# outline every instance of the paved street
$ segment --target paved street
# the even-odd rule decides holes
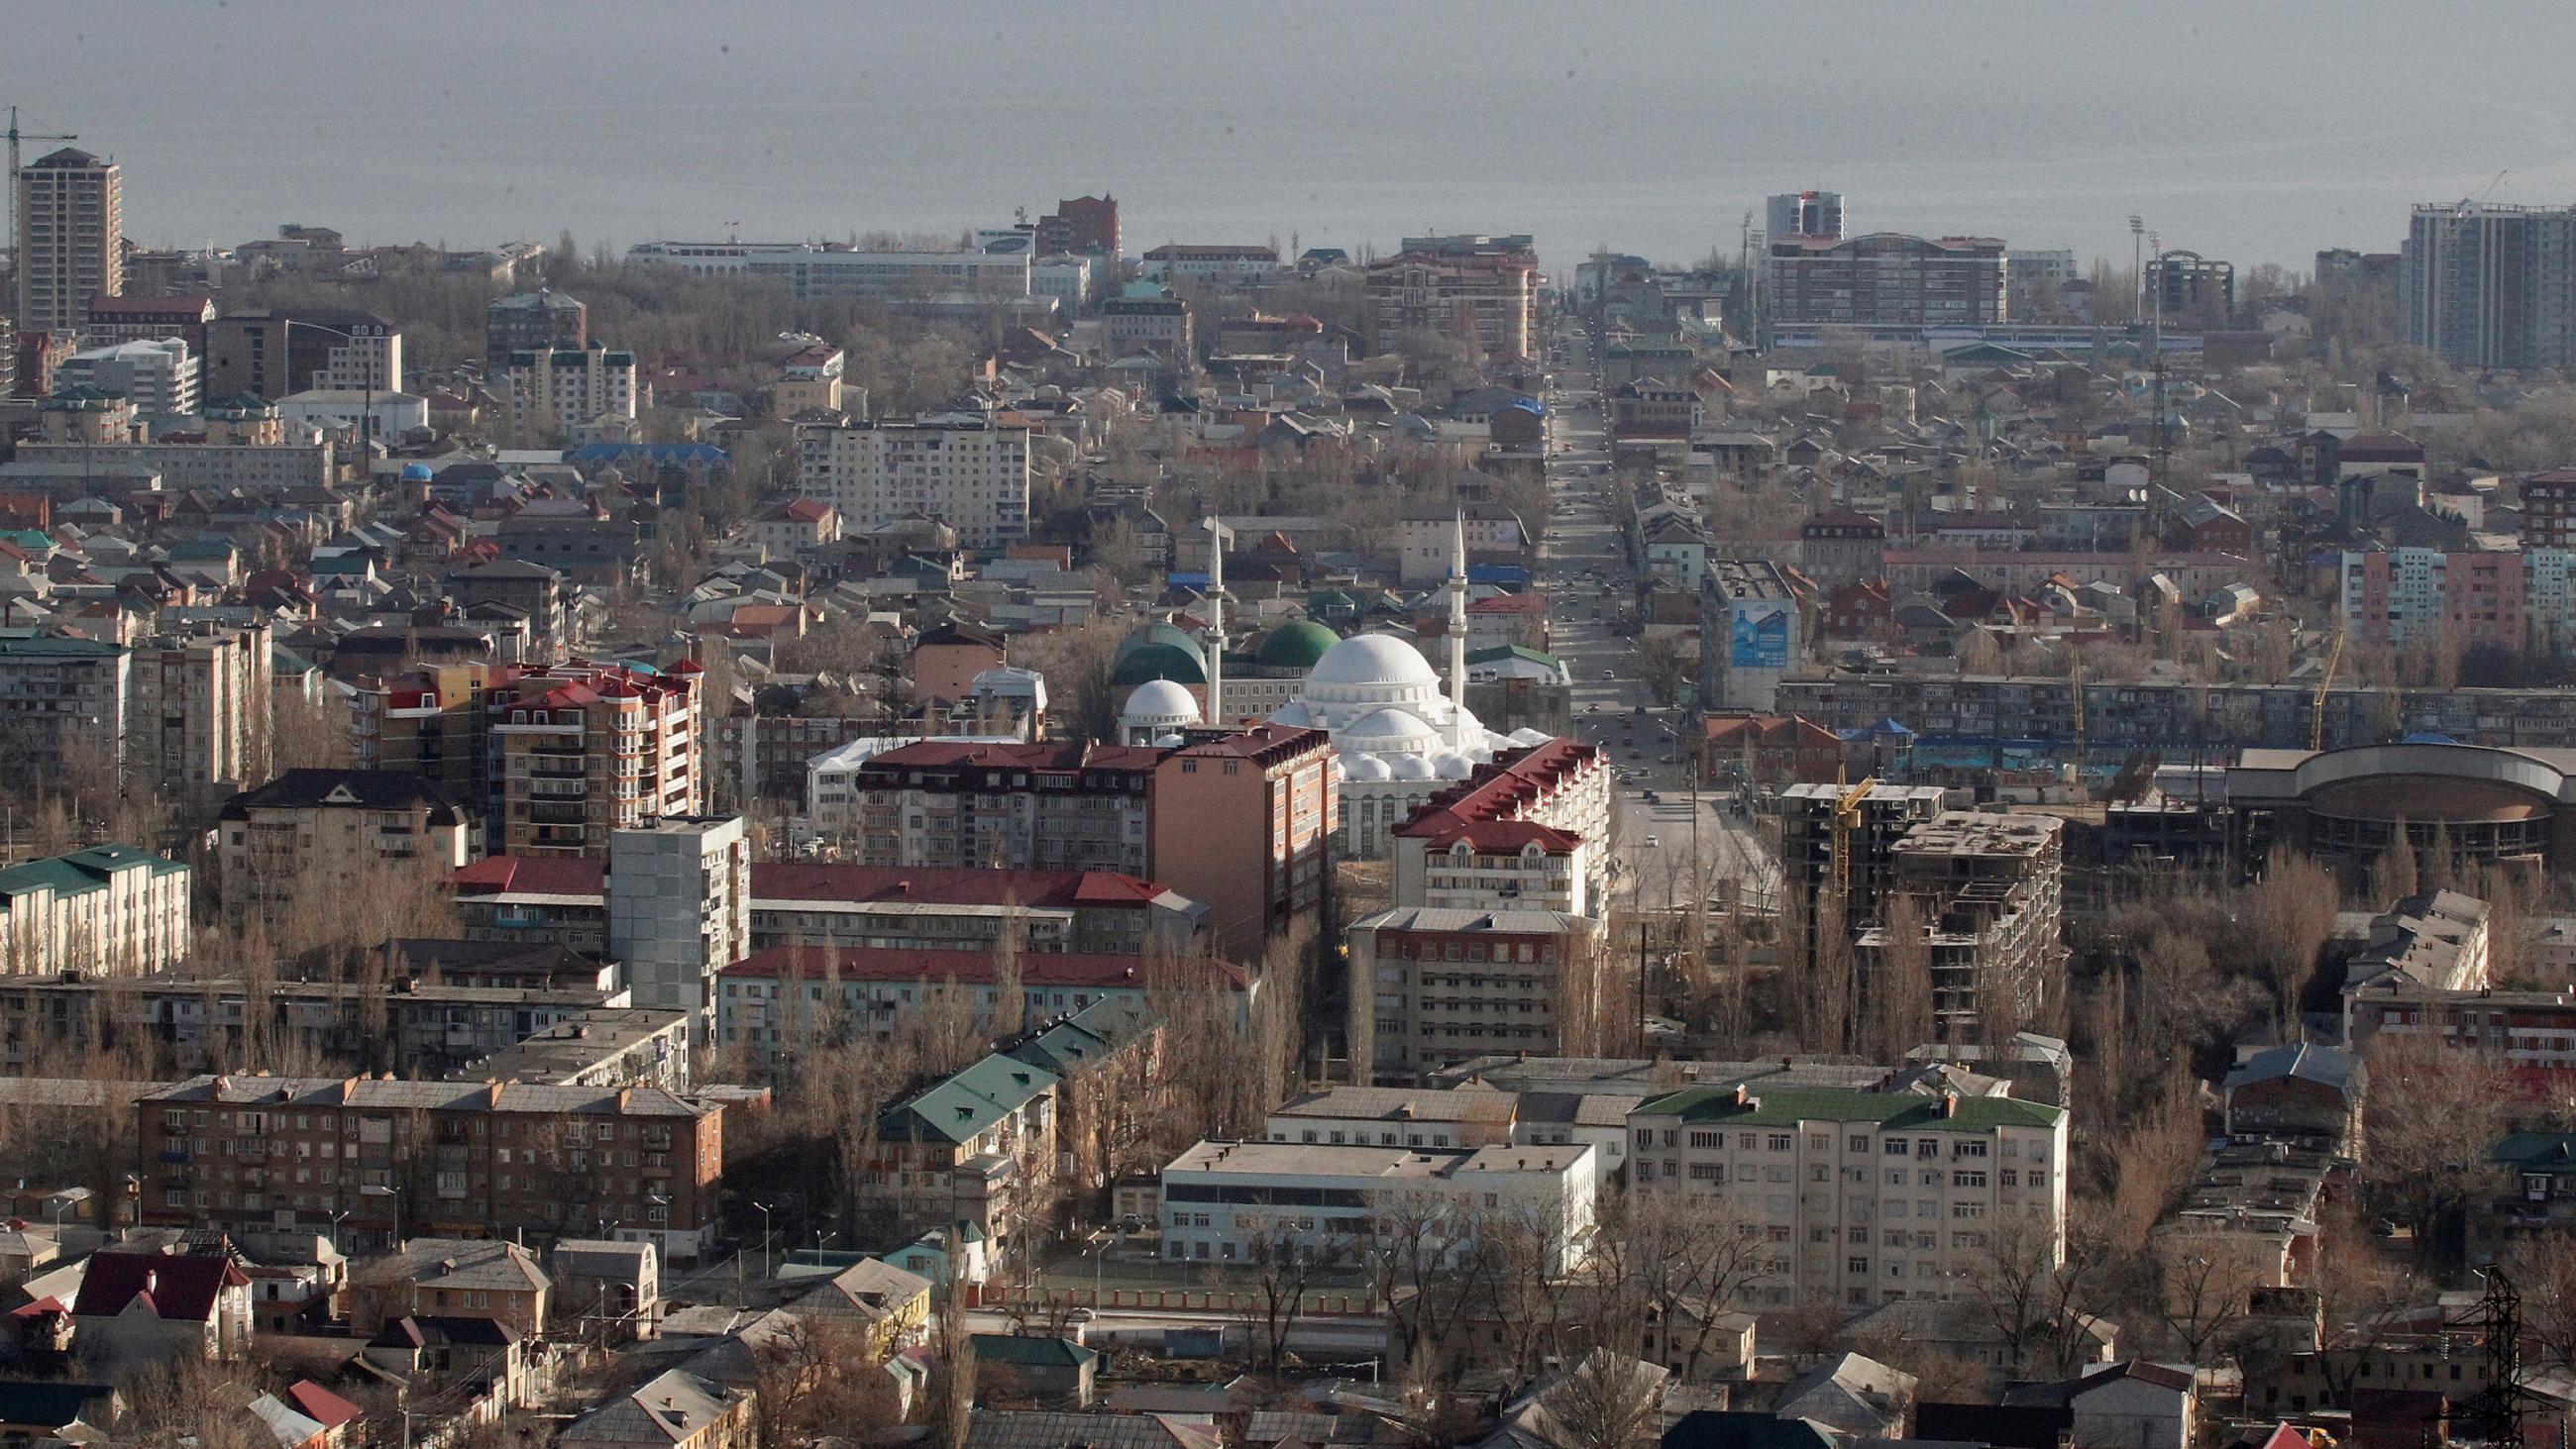
[[[1748,896],[1766,885],[1772,868],[1729,798],[1703,791],[1695,812],[1690,781],[1691,740],[1697,714],[1687,699],[1672,709],[1656,706],[1632,640],[1613,631],[1620,601],[1633,599],[1633,572],[1622,542],[1595,490],[1605,486],[1610,456],[1590,363],[1572,359],[1558,365],[1548,402],[1552,456],[1548,470],[1554,510],[1541,543],[1542,585],[1553,599],[1552,646],[1572,673],[1577,736],[1602,747],[1621,771],[1619,849],[1623,889],[1655,907],[1686,903],[1694,876],[1736,880]]]

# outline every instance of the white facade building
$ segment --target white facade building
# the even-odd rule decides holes
[[[174,969],[185,959],[190,941],[190,869],[186,864],[123,846],[103,845],[0,870],[0,974],[18,975],[76,970],[114,975],[149,975]]]
[[[606,945],[609,956],[625,964],[635,1006],[689,1012],[693,1037],[702,1044],[713,1038],[716,973],[751,953],[749,851],[742,817],[671,817],[643,827],[613,831],[609,838]]]
[[[379,391],[375,392],[314,389],[276,400],[280,418],[290,424],[302,424],[328,431],[356,428],[361,417],[370,419],[368,430],[373,440],[381,443],[399,440],[408,433],[429,427],[427,398],[404,392]]]
[[[807,809],[809,838],[829,840],[850,840],[859,829],[857,775],[870,760],[889,751],[921,742],[1014,744],[1023,742],[1018,735],[875,735],[852,740],[811,758],[807,764],[808,790]]]
[[[605,417],[632,419],[638,415],[638,364],[634,352],[595,346],[580,349],[550,348],[519,350],[509,354],[498,381],[512,420],[520,426],[550,433]]]
[[[944,414],[908,421],[809,425],[799,429],[800,492],[830,502],[841,515],[845,532],[875,528],[918,512],[955,527],[962,546],[990,549],[1027,536],[1032,448],[1028,429],[999,426],[978,414]]]
[[[674,266],[700,275],[745,277],[782,283],[799,300],[835,297],[932,298],[955,296],[1026,297],[1030,292],[1030,259],[1025,249],[1012,253],[973,251],[866,251],[810,243],[660,242],[632,245],[625,256],[630,265]]]
[[[1325,1264],[1359,1265],[1376,1249],[1422,1251],[1441,1266],[1463,1262],[1482,1223],[1507,1222],[1541,1235],[1551,1276],[1579,1268],[1595,1215],[1597,1177],[1591,1147],[1578,1144],[1535,1146],[1500,1145],[1456,1152],[1405,1147],[1202,1141],[1163,1168],[1160,1215],[1165,1257],[1174,1261],[1244,1262],[1284,1248]],[[1377,1223],[1410,1219],[1430,1223],[1430,1230],[1396,1244],[1378,1242]]]
[[[1910,1297],[1956,1298],[1992,1261],[1999,1234],[2040,1234],[2047,1262],[2064,1255],[2069,1118],[2062,1109],[2013,1099],[1806,1089],[1759,1089],[1740,1086],[1696,1088],[1640,1103],[1629,1116],[1632,1191],[1703,1198],[1769,1243],[1761,1277],[1747,1287],[1747,1308],[1821,1299],[1852,1309]]]
[[[197,413],[201,398],[202,359],[192,355],[185,339],[173,338],[130,342],[76,352],[57,372],[57,386],[92,385],[124,396],[135,413],[148,416],[177,416]]]
[[[353,323],[344,329],[330,331],[315,324],[299,324],[289,321],[283,330],[290,339],[296,325],[329,338],[325,362],[313,372],[308,390],[335,390],[392,392],[400,388],[403,377],[402,333],[382,322]]]
[[[1067,318],[1080,311],[1089,299],[1094,280],[1093,258],[1069,254],[1046,257],[1031,264],[1029,276],[1030,295],[1055,300]]]

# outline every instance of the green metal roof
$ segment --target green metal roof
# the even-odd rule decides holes
[[[2490,1160],[2517,1173],[2552,1176],[2576,1176],[2576,1133],[2516,1132],[2501,1139],[2490,1153]]]
[[[1519,645],[1506,645],[1468,653],[1465,662],[1471,665],[1496,661],[1508,657],[1515,657],[1551,667],[1557,666],[1560,662],[1556,655]]]
[[[1113,687],[1131,687],[1159,678],[1186,685],[1197,685],[1206,683],[1205,665],[1194,651],[1184,651],[1172,645],[1157,642],[1142,644],[1126,652],[1116,663],[1111,680]]]
[[[101,845],[0,870],[0,899],[48,888],[62,897],[104,889],[112,875],[121,870],[142,867],[159,876],[186,871],[184,864],[124,845]]]
[[[129,651],[123,646],[77,637],[28,633],[0,634],[0,658],[105,658],[125,655]]]
[[[887,1109],[879,1118],[879,1134],[888,1141],[944,1141],[957,1145],[973,1139],[1058,1083],[1057,1075],[1033,1064],[996,1054],[987,1056]]]
[[[1735,1087],[1698,1087],[1640,1103],[1636,1115],[1677,1117],[1686,1124],[1715,1123],[1763,1127],[1793,1127],[1806,1122],[1873,1123],[1892,1130],[1986,1132],[2002,1127],[2051,1128],[2063,1117],[2062,1109],[2008,1098],[1959,1098],[1954,1114],[1944,1115],[1942,1097],[1812,1089],[1748,1089],[1748,1105],[1737,1104]]]
[[[1313,620],[1301,619],[1282,625],[1270,633],[1257,651],[1256,662],[1263,667],[1290,669],[1309,669],[1341,638],[1334,630]]]

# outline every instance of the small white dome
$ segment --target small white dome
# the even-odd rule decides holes
[[[1272,722],[1287,726],[1301,728],[1314,727],[1314,717],[1305,702],[1293,700],[1272,715]]]
[[[1340,640],[1324,652],[1306,678],[1309,684],[1341,686],[1378,685],[1436,685],[1439,679],[1418,649],[1404,641],[1385,634],[1363,634]]]
[[[1128,698],[1121,710],[1121,722],[1132,725],[1195,724],[1201,719],[1196,702],[1185,687],[1171,680],[1153,678],[1138,686]]]
[[[1391,778],[1399,780],[1426,780],[1434,777],[1431,762],[1422,755],[1409,754],[1396,756],[1387,761]]]
[[[1381,782],[1391,778],[1391,772],[1385,759],[1371,754],[1349,754],[1341,757],[1345,781],[1358,782]]]
[[[1464,780],[1472,775],[1476,762],[1465,755],[1449,751],[1435,758],[1434,763],[1435,771],[1441,779]]]
[[[1186,742],[1184,737],[1177,733],[1167,733],[1156,738],[1154,742],[1155,746],[1163,748],[1177,748]]]
[[[1552,737],[1533,728],[1525,727],[1511,733],[1507,738],[1511,744],[1517,747],[1531,747],[1547,743]]]

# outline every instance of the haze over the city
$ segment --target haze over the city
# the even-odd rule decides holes
[[[1742,213],[1770,191],[1823,185],[1850,196],[1853,228],[2002,236],[2013,245],[2126,257],[2128,215],[2142,212],[2170,246],[2305,271],[2318,247],[2395,250],[2408,203],[2476,195],[2506,169],[2490,200],[2557,205],[2576,199],[2576,107],[2550,73],[2571,22],[2547,5],[2270,7],[1807,4],[1793,8],[1548,5],[1208,7],[1156,0],[1113,7],[631,4],[612,28],[595,8],[469,1],[396,11],[260,0],[64,8],[12,2],[7,30],[50,32],[43,63],[0,66],[28,130],[77,132],[130,176],[129,234],[158,246],[262,234],[286,216],[342,229],[353,241],[642,240],[659,236],[838,237],[862,230],[954,232],[1081,189],[1115,191],[1139,243],[1221,237],[1357,247],[1434,229],[1526,230],[1556,271],[1598,242],[1672,261],[1735,248]]]

